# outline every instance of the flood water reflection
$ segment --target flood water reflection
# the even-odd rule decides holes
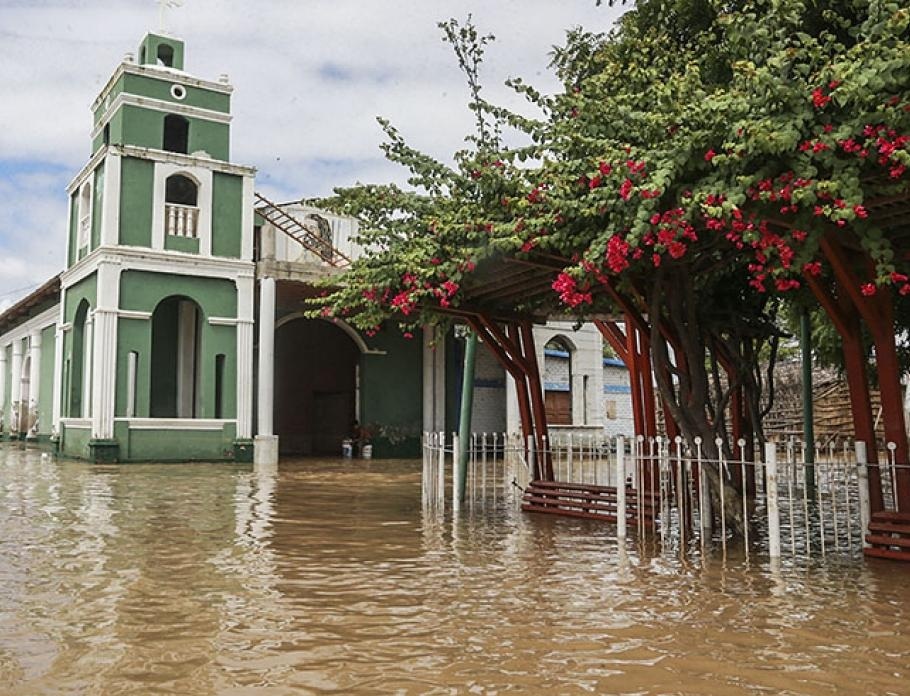
[[[738,694],[910,693],[910,567],[884,562],[786,567],[774,573],[764,563],[734,558],[684,562],[634,542],[620,554],[609,528],[593,522],[527,516],[502,500],[460,518],[424,516],[420,499],[420,462],[283,460],[279,468],[261,470],[249,465],[97,465],[60,461],[2,444],[0,462],[0,692],[6,694],[72,693],[109,694],[505,693]]]

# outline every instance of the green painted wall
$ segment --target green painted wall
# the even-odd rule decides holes
[[[228,459],[233,457],[233,442],[236,437],[236,429],[233,424],[225,424],[221,430],[191,431],[153,430],[136,430],[128,431],[124,424],[119,424],[118,439],[121,443],[121,458],[136,461],[209,461],[217,459]]]
[[[100,245],[100,238],[102,218],[102,209],[104,197],[104,163],[103,160],[95,170],[93,176],[93,202],[91,228],[89,247],[90,252]]]
[[[370,348],[386,351],[384,355],[365,354],[361,356],[361,422],[376,433],[373,442],[375,457],[419,457],[419,441],[422,425],[422,365],[420,341],[404,339],[396,329],[385,328],[368,341]]]
[[[230,110],[230,95],[191,85],[183,85],[186,93],[185,99],[177,100],[171,93],[171,88],[178,80],[163,79],[159,76],[126,74],[123,92],[170,102],[174,104],[201,108],[228,114]]]
[[[123,119],[122,136],[123,144],[158,149],[162,149],[163,139],[164,120],[168,113],[129,105],[124,105],[121,110]],[[201,119],[187,117],[189,124],[188,154],[202,149],[216,159],[227,161],[229,157],[229,125]]]
[[[129,157],[123,157],[121,175],[120,220],[119,241],[121,245],[151,247],[153,208],[154,163],[148,160]]]
[[[198,302],[207,316],[226,317],[236,317],[237,300],[236,295],[236,287],[234,281],[185,275],[155,273],[140,271],[125,271],[121,274],[120,305],[123,310],[152,311],[162,299],[174,295],[184,295]]]
[[[52,431],[54,380],[54,371],[56,347],[56,326],[50,326],[42,330],[41,338],[42,342],[40,372],[40,380],[38,400],[39,426],[39,435],[50,435]]]
[[[96,307],[97,287],[97,277],[95,273],[92,273],[87,276],[67,289],[66,293],[64,315],[64,321],[68,323],[73,321],[78,306],[82,299],[86,299],[91,307]]]
[[[192,238],[180,237],[172,235],[165,235],[165,250],[199,254],[199,238]]]
[[[61,440],[60,447],[64,455],[72,457],[83,458],[88,457],[88,445],[91,434],[90,428],[76,428],[63,426],[61,434]]]
[[[243,177],[216,172],[213,176],[213,202],[212,253],[216,256],[239,258],[242,250],[243,190]]]

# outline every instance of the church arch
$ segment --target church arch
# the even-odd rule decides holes
[[[575,351],[575,345],[564,336],[558,335],[546,342],[544,349],[544,391],[547,422],[551,425],[573,425],[572,401],[573,355]]]
[[[343,324],[291,315],[277,323],[275,337],[275,383],[274,420],[282,452],[288,454],[337,456],[341,451],[342,440],[351,436],[354,422],[358,417],[358,382],[362,340],[356,342]]]
[[[68,416],[76,418],[87,418],[90,414],[90,394],[92,339],[90,308],[88,301],[83,299],[77,307],[73,320],[71,352],[65,368],[68,383],[66,391],[68,395]]]
[[[154,418],[198,418],[201,411],[201,375],[202,333],[203,311],[194,300],[180,295],[172,295],[161,300],[153,310],[151,322],[150,396],[150,416]]]

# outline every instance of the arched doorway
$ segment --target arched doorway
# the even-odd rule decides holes
[[[545,344],[544,355],[544,387],[546,415],[548,424],[553,425],[573,425],[572,400],[572,380],[573,373],[572,356],[572,346],[565,337],[557,336],[551,339]]]
[[[64,363],[64,376],[65,392],[68,396],[66,414],[73,418],[88,418],[91,414],[90,410],[91,400],[91,373],[93,348],[92,321],[89,304],[84,298],[78,305],[73,322],[71,352]]]
[[[202,311],[198,304],[192,300],[181,296],[169,296],[157,305],[152,316],[152,323],[150,416],[161,418],[197,418],[200,411],[200,364]]]
[[[357,419],[357,378],[360,350],[356,343],[344,330],[333,323],[318,319],[294,318],[277,326],[275,340],[275,425],[282,453],[308,455],[340,455],[342,440],[350,436],[353,422]]]

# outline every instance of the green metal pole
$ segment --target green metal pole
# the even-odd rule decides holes
[[[477,334],[471,331],[466,334],[465,347],[459,423],[459,438],[458,467],[456,474],[456,497],[458,501],[464,502],[466,494],[467,476],[467,470],[472,413],[477,339]]]
[[[805,484],[810,493],[815,489],[815,466],[813,396],[812,369],[812,336],[810,318],[808,310],[804,308],[801,313],[801,337],[802,379],[803,421],[803,434],[805,445]]]

